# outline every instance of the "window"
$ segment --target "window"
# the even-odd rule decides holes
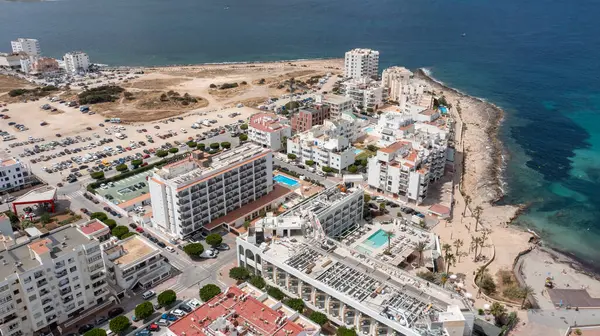
[[[17,299],[16,302],[18,304],[20,304],[22,301],[22,299]]]
[[[75,291],[76,290],[81,288],[81,286],[82,285],[78,284],[74,286]]]
[[[34,289],[35,288],[31,287],[26,289],[27,293],[31,293],[30,292],[34,291]]]
[[[76,281],[80,278],[78,276],[74,276],[72,279],[74,281]]]
[[[34,315],[34,319],[37,319],[41,317],[41,312],[36,313]]]
[[[29,297],[29,301],[33,301],[37,299],[37,296],[35,295],[33,295]]]
[[[78,269],[74,266],[69,269],[69,270],[71,273],[76,271]]]
[[[90,286],[88,284],[87,286],[86,284],[85,289],[88,290]]]
[[[12,292],[16,295],[19,294],[19,290],[18,289]]]
[[[80,306],[84,304],[84,301],[82,300],[80,301],[78,301],[78,306]]]
[[[76,297],[81,297],[82,296],[82,292],[80,292],[76,294]]]
[[[74,258],[69,258],[68,261],[68,263],[73,263],[75,261]]]

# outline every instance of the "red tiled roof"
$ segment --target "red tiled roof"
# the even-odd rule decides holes
[[[280,119],[277,115],[269,113],[258,113],[251,116],[249,122],[249,126],[264,132],[273,132],[278,131],[285,128],[289,128],[289,126],[280,123],[279,120]]]
[[[102,230],[108,228],[106,225],[98,220],[94,220],[94,221],[88,224],[84,224],[79,227],[81,232],[87,235],[89,235]]]
[[[216,320],[225,316],[229,315],[227,324],[231,327],[241,326],[246,330],[251,330],[252,334],[270,336],[288,336],[297,335],[303,332],[303,328],[296,323],[284,319],[283,322],[277,323],[278,319],[281,321],[282,313],[272,309],[248,294],[244,300],[239,299],[246,294],[239,288],[232,286],[226,292],[215,297],[184,317],[176,321],[168,327],[171,333],[178,336],[190,336],[194,335],[201,336],[206,336],[205,330]],[[223,329],[219,330],[226,335],[230,335],[229,331]]]
[[[398,141],[384,148],[378,150],[386,153],[393,153],[407,145],[411,145],[411,143],[406,141]]]
[[[450,208],[447,207],[440,204],[433,204],[429,209],[430,212],[441,215],[449,215],[450,213]]]
[[[420,113],[420,114],[430,116],[431,116],[438,112],[437,111],[432,109],[429,109],[425,110],[421,112]]]

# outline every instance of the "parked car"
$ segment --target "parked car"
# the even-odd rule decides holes
[[[168,321],[176,321],[178,319],[177,316],[173,315],[169,313],[165,313],[161,315],[161,319],[164,319]]]
[[[230,248],[227,244],[223,243],[217,246],[216,247],[217,250],[223,250],[221,251],[230,250]]]
[[[155,323],[150,324],[147,328],[147,330],[152,331],[158,331],[160,328],[160,326]]]
[[[117,307],[112,309],[108,312],[108,317],[112,319],[113,318],[120,315],[124,312],[124,309],[121,307]]]
[[[144,292],[142,295],[143,299],[146,300],[156,295],[156,292],[152,290],[151,290]]]
[[[106,322],[107,320],[108,322],[108,318],[105,316],[101,316],[97,318],[96,319],[96,325],[100,325]]]
[[[78,328],[78,332],[81,334],[85,334],[88,331],[94,328],[94,325],[92,324],[86,324]]]
[[[186,313],[183,310],[179,309],[175,309],[171,311],[171,314],[177,317],[181,317],[185,316]]]

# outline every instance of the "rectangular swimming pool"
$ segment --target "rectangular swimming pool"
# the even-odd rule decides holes
[[[294,188],[298,186],[299,184],[299,182],[293,179],[283,175],[275,175],[273,178],[274,181],[277,182],[281,183],[291,188]]]
[[[363,243],[364,245],[376,248],[378,248],[382,246],[387,243],[388,239],[388,238],[385,231],[386,230],[380,229],[374,233],[366,239]]]

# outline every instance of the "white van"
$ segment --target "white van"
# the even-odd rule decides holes
[[[157,294],[154,291],[150,290],[145,292],[142,295],[143,299],[146,300],[152,297]]]

